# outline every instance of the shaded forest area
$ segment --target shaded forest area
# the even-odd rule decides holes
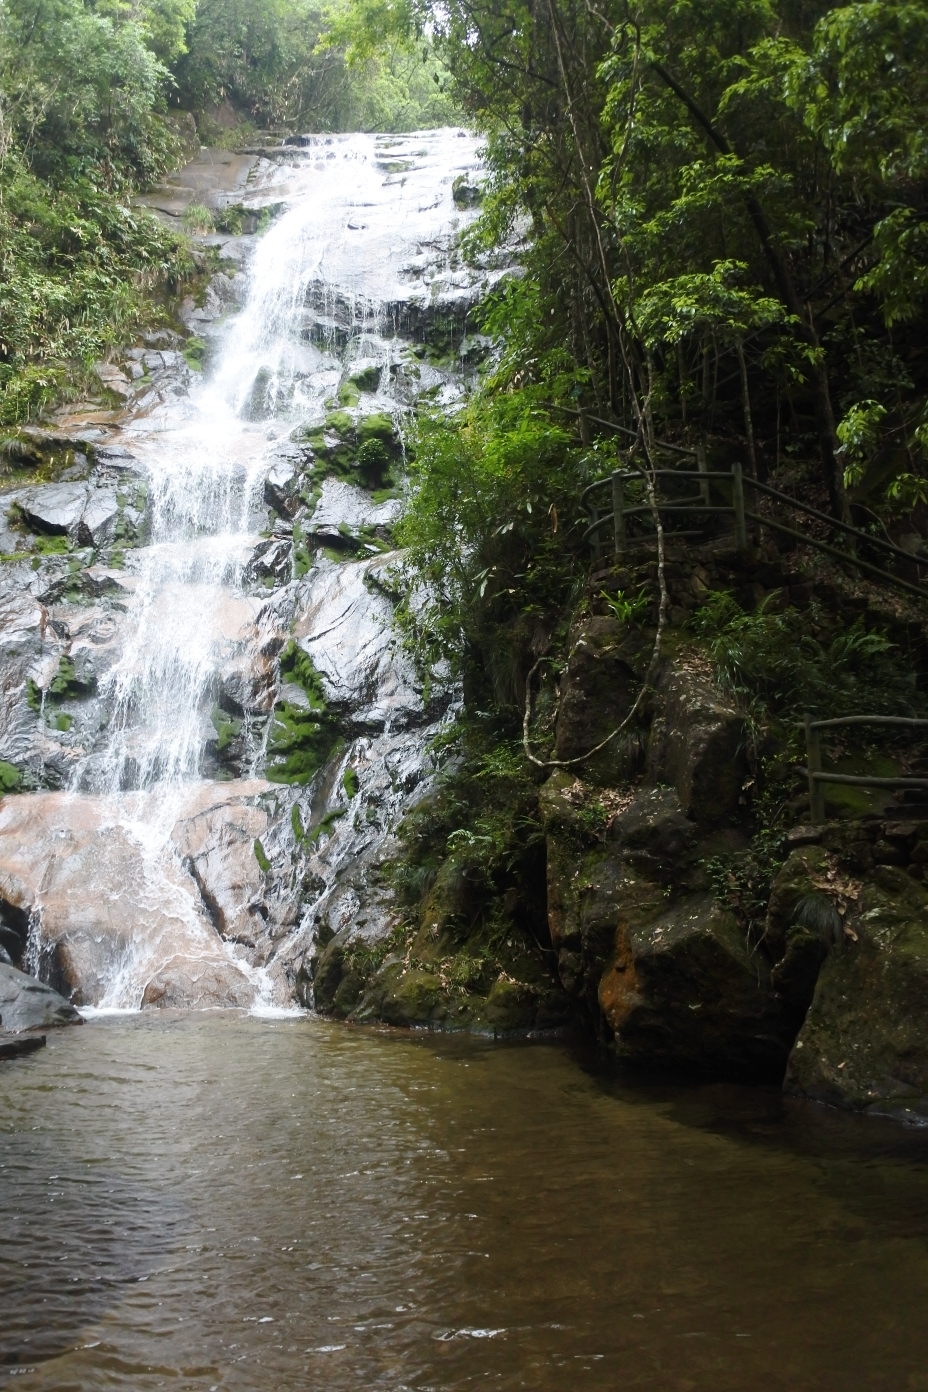
[[[479,325],[494,344],[480,388],[460,415],[418,422],[412,499],[401,528],[413,601],[405,615],[408,642],[424,665],[448,661],[462,676],[466,701],[439,790],[406,825],[401,883],[413,925],[427,924],[433,884],[472,885],[469,923],[492,923],[502,904],[531,902],[544,840],[538,788],[564,757],[595,834],[596,786],[634,788],[656,747],[651,722],[664,709],[654,671],[708,671],[713,689],[741,718],[750,770],[729,820],[750,846],[715,861],[719,892],[747,921],[764,914],[786,831],[809,813],[800,725],[806,710],[824,719],[865,712],[920,717],[926,712],[923,620],[889,591],[861,590],[851,566],[823,562],[804,547],[764,545],[738,580],[678,544],[668,555],[667,633],[661,637],[654,547],[629,566],[591,563],[581,491],[616,468],[669,464],[660,440],[704,451],[710,470],[742,469],[823,512],[817,536],[846,546],[828,517],[897,543],[914,559],[899,571],[923,582],[928,492],[928,141],[928,9],[894,0],[839,6],[791,0],[643,0],[448,1],[440,10],[380,9],[377,20],[405,32],[431,15],[433,43],[452,76],[451,95],[486,137],[488,174],[482,216],[467,238],[477,261],[514,246],[521,266],[482,308]],[[927,765],[919,741],[872,732],[855,750],[832,748],[856,773],[921,774]],[[609,677],[609,644],[635,668],[637,703],[622,702],[622,665]],[[859,794],[834,813],[861,817],[872,806]],[[648,511],[644,477],[631,499]]]
[[[551,518],[574,520],[579,487],[615,461],[615,439],[594,418],[639,430],[638,458],[649,457],[657,438],[706,447],[717,468],[740,458],[747,473],[799,490],[833,516],[922,545],[928,513],[926,293],[928,289],[928,8],[889,0],[839,7],[782,0],[690,4],[653,0],[638,5],[546,0],[523,4],[449,1],[434,20],[436,46],[450,73],[455,100],[487,136],[489,181],[483,217],[471,239],[472,254],[487,255],[508,239],[520,240],[524,277],[512,279],[485,311],[484,328],[500,342],[500,356],[465,421],[426,427],[419,459],[421,487],[408,532],[426,570],[445,587],[433,618],[458,645],[495,594],[524,601],[529,557],[541,595],[556,557],[577,535],[562,525],[552,539]],[[461,570],[460,529],[469,542],[467,575]]]

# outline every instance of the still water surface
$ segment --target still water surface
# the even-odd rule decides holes
[[[562,1044],[495,1046],[472,1040],[352,1031],[308,1018],[268,1020],[218,1013],[110,1018],[50,1036],[45,1053],[0,1068],[0,1384],[22,1389],[230,1389],[253,1392],[431,1389],[630,1389],[769,1390],[928,1389],[928,1137],[796,1105],[755,1090],[632,1088],[586,1074]]]

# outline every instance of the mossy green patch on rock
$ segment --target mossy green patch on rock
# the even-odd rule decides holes
[[[392,447],[395,443],[395,428],[391,416],[378,412],[360,416],[356,429],[358,438],[361,443],[375,440]]]
[[[225,754],[239,737],[242,730],[242,721],[233,717],[217,706],[213,710],[211,714],[211,722],[217,734],[216,748],[220,756]]]
[[[326,418],[326,428],[344,438],[351,437],[355,431],[354,419],[347,411],[334,411],[329,413]]]
[[[361,392],[372,393],[378,389],[382,370],[379,366],[372,365],[351,374],[350,380]]]
[[[0,760],[0,794],[18,791],[22,784],[22,775],[20,770],[13,764],[5,760]]]
[[[268,764],[266,776],[273,782],[305,784],[325,762],[339,742],[340,734],[336,723],[328,711],[320,678],[309,658],[292,640],[282,655],[280,664],[281,674],[290,681],[301,687],[306,699],[303,705],[281,700],[275,705],[268,744]]]

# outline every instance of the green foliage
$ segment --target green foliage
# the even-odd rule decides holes
[[[613,597],[606,592],[601,590],[599,597],[605,604],[612,616],[619,622],[623,624],[639,624],[643,622],[647,614],[649,600],[646,592],[643,588],[633,599],[627,598],[620,588]]]
[[[186,232],[197,234],[205,234],[215,231],[215,221],[212,212],[204,204],[194,203],[188,206],[183,215],[183,225]]]
[[[882,632],[867,629],[861,616],[849,625],[831,625],[817,603],[804,613],[792,608],[772,610],[766,601],[754,612],[746,614],[729,594],[712,591],[706,604],[694,615],[690,626],[706,645],[721,684],[757,719],[799,720],[806,711],[821,719],[852,714],[916,714],[915,675]]]
[[[78,676],[74,663],[70,657],[62,656],[59,660],[58,670],[47,688],[47,692],[53,699],[79,698],[85,696],[93,689],[94,681],[92,674],[87,677]]]
[[[217,734],[216,748],[218,753],[224,753],[241,732],[242,722],[230,716],[218,706],[213,709],[211,716],[211,722]]]
[[[490,0],[451,0],[439,8],[414,0],[411,21],[402,5],[370,4],[372,35],[408,23],[431,24],[437,48],[451,75],[452,92],[487,137],[489,180],[481,217],[467,236],[468,253],[480,264],[491,262],[507,238],[520,234],[523,276],[498,290],[484,326],[500,339],[493,379],[496,387],[544,385],[547,400],[637,427],[639,408],[654,435],[698,434],[727,453],[745,441],[763,471],[791,464],[794,481],[827,489],[832,508],[845,510],[843,472],[854,460],[837,458],[835,424],[859,403],[875,403],[883,412],[872,451],[882,462],[854,484],[890,516],[922,496],[913,481],[928,475],[928,453],[913,443],[928,413],[928,364],[922,352],[928,308],[928,232],[925,209],[928,30],[922,5],[900,0],[802,8],[775,0],[711,0],[696,7],[665,0],[572,7],[555,0],[541,11],[524,0],[501,8]]]
[[[22,782],[22,776],[20,770],[14,765],[4,760],[0,760],[0,793],[4,794],[20,790]]]
[[[202,371],[203,361],[208,346],[205,341],[197,336],[193,336],[186,341],[183,351],[184,357],[189,366],[196,371]]]
[[[872,399],[853,404],[836,427],[845,462],[844,477],[846,486],[853,486],[862,480],[867,466],[881,440],[881,428],[886,415],[886,408]]]
[[[170,74],[150,46],[144,15],[118,5],[93,7],[82,0],[8,0],[0,14],[0,78],[14,141],[25,152],[36,171],[60,182],[80,172],[89,177],[93,163],[100,167],[104,184],[152,178],[162,170],[173,154],[173,136],[158,112]]]
[[[147,296],[160,283],[178,281],[191,267],[185,250],[149,213],[130,208],[83,173],[59,187],[40,179],[23,160],[11,155],[0,173],[0,423],[11,424],[34,417],[47,403],[90,386],[89,365],[126,337],[141,320],[156,320],[159,315]]]
[[[495,739],[491,732],[465,722],[450,731],[444,739],[446,754],[451,754],[433,792],[405,817],[398,832],[402,853],[390,868],[390,877],[411,915],[438,913],[449,929],[465,937],[477,921],[488,921],[503,912],[502,900],[508,890],[523,891],[523,903],[532,896],[532,883],[538,872],[543,840],[537,805],[537,782],[517,743]]]
[[[225,100],[257,126],[286,125],[297,129],[402,131],[451,123],[458,116],[446,92],[447,77],[428,38],[417,37],[410,26],[377,23],[374,7],[354,2],[326,8],[310,0],[200,0],[186,38],[187,51],[174,67],[181,104],[203,114],[201,129],[219,141],[227,136],[220,127],[211,128],[207,114]]]
[[[260,840],[256,838],[253,845],[254,853],[262,873],[267,874],[271,868],[271,863],[266,854]]]
[[[335,808],[324,815],[308,835],[307,839],[312,844],[316,843],[321,837],[331,835],[335,822],[346,816],[347,808]]]
[[[404,566],[409,600],[400,610],[408,641],[426,670],[444,659],[460,670],[464,661],[479,654],[495,695],[504,704],[518,701],[523,667],[536,625],[554,622],[577,584],[576,558],[577,536],[571,526],[586,470],[568,432],[553,422],[528,391],[479,396],[456,418],[422,417],[413,431],[412,497],[396,532],[399,543],[408,549]]]
[[[342,781],[346,795],[350,800],[355,797],[359,789],[359,782],[357,773],[353,768],[349,767],[344,772]]]
[[[716,897],[734,912],[742,930],[750,942],[757,943],[764,932],[772,882],[784,862],[782,829],[762,824],[748,851],[708,858],[704,863],[710,885]]]
[[[357,466],[365,482],[370,486],[381,485],[389,473],[391,460],[387,447],[380,439],[372,438],[361,441],[356,454]]]

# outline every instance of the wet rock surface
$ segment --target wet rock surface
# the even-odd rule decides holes
[[[33,1030],[82,1023],[78,1010],[68,1001],[47,985],[7,964],[0,962],[0,1030],[12,1034]],[[0,1044],[4,1037],[0,1033]]]
[[[391,932],[395,919],[391,892],[379,873],[394,825],[431,775],[428,742],[456,695],[433,684],[429,697],[395,641],[392,527],[401,508],[395,471],[403,465],[398,418],[425,391],[462,396],[464,361],[432,368],[397,331],[438,336],[437,356],[447,356],[482,288],[471,272],[452,268],[453,232],[398,273],[392,192],[385,193],[386,222],[364,226],[366,258],[338,244],[330,278],[307,280],[303,302],[280,312],[272,277],[284,277],[289,304],[296,272],[280,261],[265,278],[269,300],[248,301],[260,228],[272,223],[317,154],[312,142],[305,149],[201,158],[144,200],[171,223],[195,200],[242,229],[199,238],[219,254],[219,271],[179,308],[185,334],[159,328],[95,368],[103,399],[63,411],[56,430],[18,432],[4,448],[11,472],[0,548],[18,558],[0,568],[0,600],[5,630],[0,740],[0,801],[0,869],[5,955],[28,953],[42,976],[74,1001],[90,1005],[239,1006],[293,1000],[317,941],[350,926],[373,941]],[[252,379],[219,446],[199,427],[216,359]],[[148,671],[169,697],[171,681],[194,684],[199,707],[178,720],[177,748],[200,750],[181,786],[170,775],[171,712],[145,684]],[[247,302],[246,329],[266,353],[268,321],[286,357],[262,366],[239,361],[225,324]],[[169,477],[182,451],[192,451],[188,486]],[[358,265],[377,274],[377,299],[355,282]],[[429,205],[457,216],[449,187]],[[453,152],[466,168],[471,142],[460,141]],[[297,238],[284,255],[303,255]],[[216,472],[202,460],[216,449]]]
[[[928,893],[901,868],[886,865],[877,867],[868,881],[860,885],[823,957],[809,1011],[791,1053],[785,1083],[786,1091],[827,1103],[911,1121],[928,1119],[928,1029],[925,1004],[928,990]]]
[[[43,978],[76,1005],[249,1006],[270,992],[263,970],[273,956],[275,941],[294,924],[293,838],[274,789],[260,781],[235,784],[195,784],[180,792],[127,794],[122,798],[48,793],[8,798],[0,805],[0,893],[5,911],[30,921],[30,951]],[[256,855],[255,844],[262,837],[268,858],[266,871]]]

